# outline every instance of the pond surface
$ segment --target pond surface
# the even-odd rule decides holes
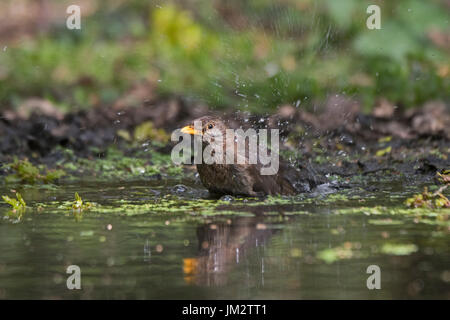
[[[358,188],[336,193],[310,195],[296,198],[236,199],[230,202],[209,199],[208,194],[200,185],[191,181],[182,181],[187,188],[176,186],[180,181],[163,181],[112,183],[84,182],[45,189],[33,187],[20,190],[30,208],[19,218],[11,214],[5,204],[0,207],[0,299],[278,299],[383,299],[450,298],[450,271],[448,211],[426,211],[404,210],[404,199],[423,188],[407,182],[372,183],[371,192]],[[68,290],[66,268],[75,264],[81,268],[81,290]],[[75,191],[85,200],[98,203],[93,209],[77,214],[67,207],[74,199]],[[381,271],[381,289],[368,290],[367,284],[369,265],[378,265]],[[11,194],[10,189],[0,188],[0,194]]]

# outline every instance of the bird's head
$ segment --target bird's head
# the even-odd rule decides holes
[[[225,141],[227,127],[220,119],[213,117],[209,116],[205,116],[194,120],[191,124],[186,126],[181,129],[181,132],[184,133],[197,136],[201,136],[203,143],[211,143],[220,139],[223,139],[220,141]]]

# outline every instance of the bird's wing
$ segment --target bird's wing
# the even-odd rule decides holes
[[[266,194],[277,194],[290,195],[300,193],[309,192],[318,185],[325,182],[324,178],[317,174],[309,164],[300,166],[299,170],[296,168],[280,157],[278,173],[274,175],[261,175],[260,170],[262,167],[261,163],[249,169],[252,171],[252,176],[255,177],[253,188],[255,192],[262,192]]]

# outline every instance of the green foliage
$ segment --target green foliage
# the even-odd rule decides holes
[[[382,157],[386,155],[391,153],[392,149],[392,148],[393,147],[389,146],[383,149],[381,149],[376,152],[376,156],[378,157]]]
[[[449,55],[445,48],[436,44],[429,36],[430,32],[448,33],[448,17],[443,4],[437,1],[410,0],[386,1],[381,4],[381,30],[368,30],[366,26],[368,0],[295,0],[273,1],[259,0],[243,1],[233,0],[227,1],[227,14],[221,14],[209,0],[199,0],[195,6],[188,4],[180,5],[133,1],[114,6],[104,2],[94,14],[83,18],[83,33],[68,31],[63,24],[54,26],[50,32],[22,41],[0,53],[0,98],[5,106],[18,106],[26,97],[39,96],[48,99],[63,109],[92,107],[101,104],[110,104],[131,90],[135,84],[145,81],[151,83],[161,94],[180,94],[206,102],[213,107],[249,108],[259,112],[274,110],[279,104],[290,103],[311,108],[314,99],[323,99],[333,92],[357,96],[369,110],[378,96],[383,96],[395,103],[408,107],[417,105],[431,99],[449,99],[450,85],[448,74]]]
[[[13,213],[14,212],[21,212],[25,211],[26,208],[26,204],[20,193],[16,192],[16,199],[12,198],[11,198],[8,196],[2,196],[2,198],[4,201],[6,203],[10,205],[11,205]]]
[[[409,207],[416,208],[450,208],[450,200],[441,192],[448,186],[444,186],[440,188],[440,189],[433,193],[429,192],[426,186],[424,190],[421,194],[417,194],[409,198],[405,201],[405,205]]]
[[[198,50],[205,40],[204,32],[200,26],[193,21],[189,13],[190,12],[180,10],[174,6],[169,4],[157,10],[152,11],[151,16],[153,35],[154,38],[158,38],[164,43],[187,52],[190,52],[194,50]]]
[[[149,121],[146,121],[137,126],[134,131],[132,136],[127,130],[122,129],[117,131],[117,135],[126,141],[130,142],[134,142],[141,143],[139,142],[149,141],[153,143],[159,143],[163,144],[169,141],[170,137],[164,129],[158,128],[160,129],[154,127],[153,122]]]
[[[134,139],[139,142],[140,142],[148,140],[153,141],[168,142],[170,137],[169,136],[164,130],[165,129],[156,129],[151,121],[148,121],[141,124],[135,128],[134,133]]]
[[[34,184],[38,182],[47,183],[51,183],[58,179],[67,174],[62,170],[50,170],[46,169],[42,170],[35,166],[27,159],[21,160],[15,159],[13,163],[4,165],[7,168],[15,171],[15,173],[8,175],[5,179],[7,183],[18,182],[23,183]],[[45,170],[45,174],[41,172]]]
[[[85,211],[90,209],[95,206],[94,205],[94,204],[90,202],[84,202],[77,192],[75,194],[75,200],[72,204],[72,209],[75,211]]]
[[[443,183],[450,184],[450,170],[443,170],[443,173],[437,172],[437,177],[438,181],[442,182]]]

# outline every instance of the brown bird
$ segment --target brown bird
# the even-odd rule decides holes
[[[202,151],[209,145],[216,150],[223,150],[225,155],[227,148],[234,148],[234,160],[233,164],[219,163],[206,164],[203,160],[202,163],[196,165],[199,176],[202,183],[211,193],[222,195],[240,195],[251,196],[274,195],[293,195],[299,193],[308,192],[317,185],[324,182],[323,179],[314,174],[311,169],[303,166],[298,169],[291,166],[284,160],[279,157],[279,168],[277,173],[272,175],[262,175],[260,170],[263,166],[259,160],[256,164],[250,164],[249,157],[248,138],[246,142],[245,154],[237,152],[237,144],[236,139],[226,147],[226,131],[228,128],[220,119],[209,116],[205,116],[195,120],[192,124],[182,128],[180,132],[194,135],[201,136],[202,144]],[[201,131],[193,127],[197,120],[201,123]],[[245,164],[239,164],[236,160],[240,157],[244,157]],[[221,134],[222,139],[216,139],[217,133]]]

